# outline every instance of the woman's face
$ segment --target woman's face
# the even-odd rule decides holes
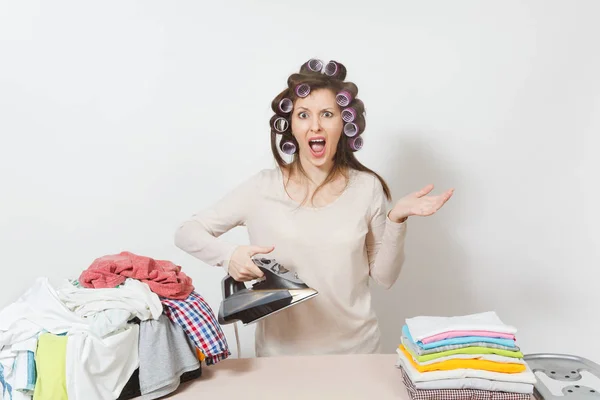
[[[300,160],[304,164],[309,163],[317,167],[331,167],[343,127],[343,123],[339,107],[336,102],[335,93],[328,89],[316,89],[304,98],[298,98],[295,103],[291,123],[291,130],[298,143]]]

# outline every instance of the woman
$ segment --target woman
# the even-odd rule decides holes
[[[434,187],[430,185],[399,200],[390,211],[386,212],[390,194],[387,184],[380,176],[360,163],[353,153],[361,148],[365,124],[363,103],[357,97],[358,88],[352,82],[345,82],[346,70],[342,64],[332,61],[326,64],[312,58],[300,68],[300,72],[289,76],[287,87],[271,102],[275,114],[271,120],[271,147],[278,167],[261,171],[244,182],[211,207],[195,215],[178,229],[175,242],[178,247],[208,264],[224,267],[236,281],[247,281],[262,277],[261,271],[250,259],[259,254],[275,259],[285,267],[296,272],[305,283],[319,292],[318,296],[259,321],[256,330],[256,356],[325,354],[330,353],[376,353],[381,351],[380,334],[369,291],[369,278],[389,289],[398,278],[404,259],[404,245],[407,218],[414,215],[425,216],[435,213],[452,195],[452,189],[439,196],[427,196]],[[219,239],[220,235],[237,226],[247,226],[251,246],[237,246]],[[279,151],[292,158],[286,163]]]

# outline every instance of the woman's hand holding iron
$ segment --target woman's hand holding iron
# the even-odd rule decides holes
[[[253,262],[251,257],[257,254],[266,254],[271,252],[275,248],[272,246],[268,247],[252,246],[238,246],[234,252],[229,262],[228,271],[229,274],[234,280],[242,282],[257,279],[265,276],[258,266]]]
[[[410,216],[428,216],[433,214],[439,210],[450,198],[455,190],[453,189],[448,190],[440,195],[434,196],[425,196],[433,190],[434,186],[430,184],[418,191],[410,194],[400,199],[389,213],[388,215],[391,220],[398,223],[403,222]]]

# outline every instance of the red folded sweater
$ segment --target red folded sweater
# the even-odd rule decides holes
[[[157,260],[127,252],[114,255],[107,255],[96,259],[79,277],[79,281],[82,286],[89,288],[113,288],[124,282],[128,278],[133,278],[147,283],[152,291],[160,296],[173,299],[183,300],[187,298],[194,289],[191,278],[181,271],[181,267],[169,261]]]

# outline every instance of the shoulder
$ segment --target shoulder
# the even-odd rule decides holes
[[[266,183],[271,183],[279,181],[281,175],[281,171],[276,167],[271,168],[265,168],[260,170],[254,175],[254,179],[261,182]]]
[[[245,185],[250,186],[254,188],[261,189],[270,187],[276,185],[280,180],[280,175],[281,173],[278,168],[265,168],[260,170],[252,175],[246,180]]]
[[[355,196],[356,200],[361,199],[359,203],[367,210],[367,218],[370,220],[374,216],[384,212],[387,208],[389,204],[385,192],[384,188],[379,178],[374,174],[370,172],[354,170],[352,172],[353,185],[356,191]]]
[[[357,186],[363,192],[371,196],[378,197],[385,193],[382,185],[380,181],[377,176],[369,172],[356,170],[351,170],[351,180],[354,186]]]

